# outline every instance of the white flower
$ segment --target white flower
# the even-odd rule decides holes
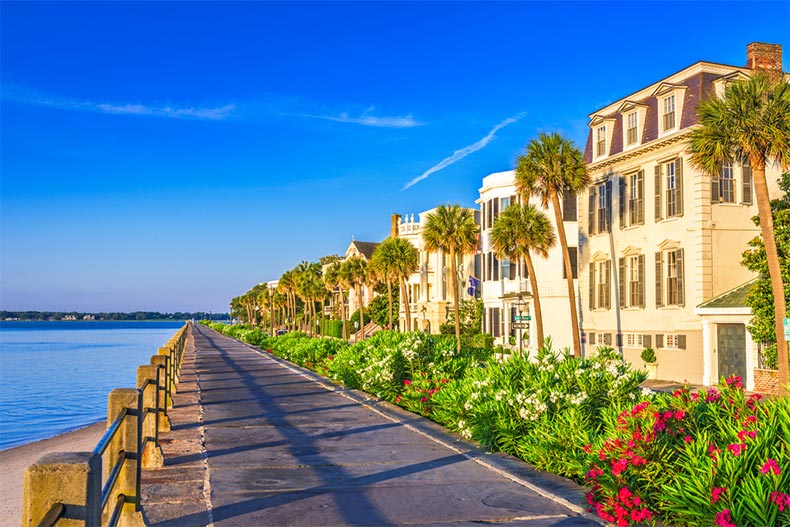
[[[654,393],[650,388],[644,387],[641,389],[641,393],[643,396],[647,396],[650,395]]]

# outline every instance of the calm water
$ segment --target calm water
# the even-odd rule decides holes
[[[0,322],[0,450],[46,438],[93,423],[106,418],[108,392],[115,388],[131,388],[135,386],[137,366],[149,363],[151,356],[185,323],[181,322]]]

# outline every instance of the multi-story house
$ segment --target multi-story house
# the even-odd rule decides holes
[[[488,175],[483,180],[477,202],[481,208],[481,270],[482,296],[484,303],[484,331],[495,337],[495,343],[518,349],[519,339],[523,350],[534,350],[538,348],[533,299],[527,268],[524,261],[511,261],[506,258],[498,258],[491,245],[490,233],[496,219],[510,204],[519,201],[515,184],[515,174],[512,170]],[[559,239],[547,258],[533,255],[533,261],[543,315],[544,336],[551,336],[554,350],[573,347],[573,341],[566,275]],[[570,195],[562,198],[564,230],[574,236],[567,241],[575,280],[577,269],[577,196]],[[539,198],[533,196],[529,202],[544,212],[557,233],[554,211],[549,208],[543,209]],[[515,320],[519,317],[532,320]]]
[[[425,223],[428,215],[437,210],[435,208],[417,214],[416,220],[414,215],[393,215],[393,232],[412,243],[419,252],[419,269],[408,278],[406,285],[409,290],[411,329],[436,334],[440,333],[439,326],[447,322],[453,309],[451,266],[449,254],[426,251],[422,237],[422,227]],[[459,300],[471,299],[478,294],[468,295],[469,278],[479,276],[479,255],[466,254],[460,257],[461,262],[458,268]],[[399,327],[403,332],[407,328],[405,307],[401,303],[399,315]],[[477,210],[471,209],[474,213],[476,222],[479,226],[479,214]]]
[[[368,305],[375,295],[372,287],[367,284],[363,284],[360,289],[362,295],[362,299],[357,298],[356,288],[352,287],[348,294],[347,305],[347,316],[350,316],[360,308],[360,303],[364,307]],[[352,239],[344,255],[344,260],[349,258],[358,257],[369,262],[375,250],[379,244],[378,242],[369,242],[357,241]]]
[[[585,196],[580,196],[579,238],[583,328],[587,351],[603,344],[620,349],[627,360],[641,367],[640,352],[647,346],[655,349],[658,360],[658,378],[708,384],[735,372],[747,379],[747,386],[753,385],[752,371],[756,348],[743,322],[704,323],[694,308],[749,281],[754,275],[739,264],[748,241],[761,233],[751,220],[757,213],[750,165],[736,160],[724,164],[716,174],[703,173],[689,162],[688,136],[698,123],[696,110],[703,99],[720,96],[729,82],[750,76],[755,65],[768,63],[781,72],[781,46],[756,43],[747,46],[747,68],[701,61],[620,99],[589,115],[589,133],[584,155],[592,182]],[[770,190],[776,195],[780,167],[771,165],[766,172]]]

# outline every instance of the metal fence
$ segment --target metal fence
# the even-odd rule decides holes
[[[132,515],[141,511],[141,477],[143,468],[153,468],[162,464],[159,436],[161,429],[169,430],[167,411],[172,406],[190,323],[188,322],[151,359],[151,363],[137,368],[137,389],[115,389],[108,395],[108,428],[91,453],[63,453],[46,455],[26,470],[24,486],[23,526],[52,527],[67,519],[70,525],[83,525],[87,527],[117,526],[125,512]]]

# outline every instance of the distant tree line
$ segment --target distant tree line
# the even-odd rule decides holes
[[[192,312],[180,312],[168,313],[141,311],[137,311],[129,313],[117,312],[110,312],[90,313],[73,311],[69,312],[34,311],[9,311],[1,310],[0,315],[0,320],[42,321],[75,320],[118,321],[174,320],[186,320],[191,319],[204,320],[228,320],[228,313]]]

